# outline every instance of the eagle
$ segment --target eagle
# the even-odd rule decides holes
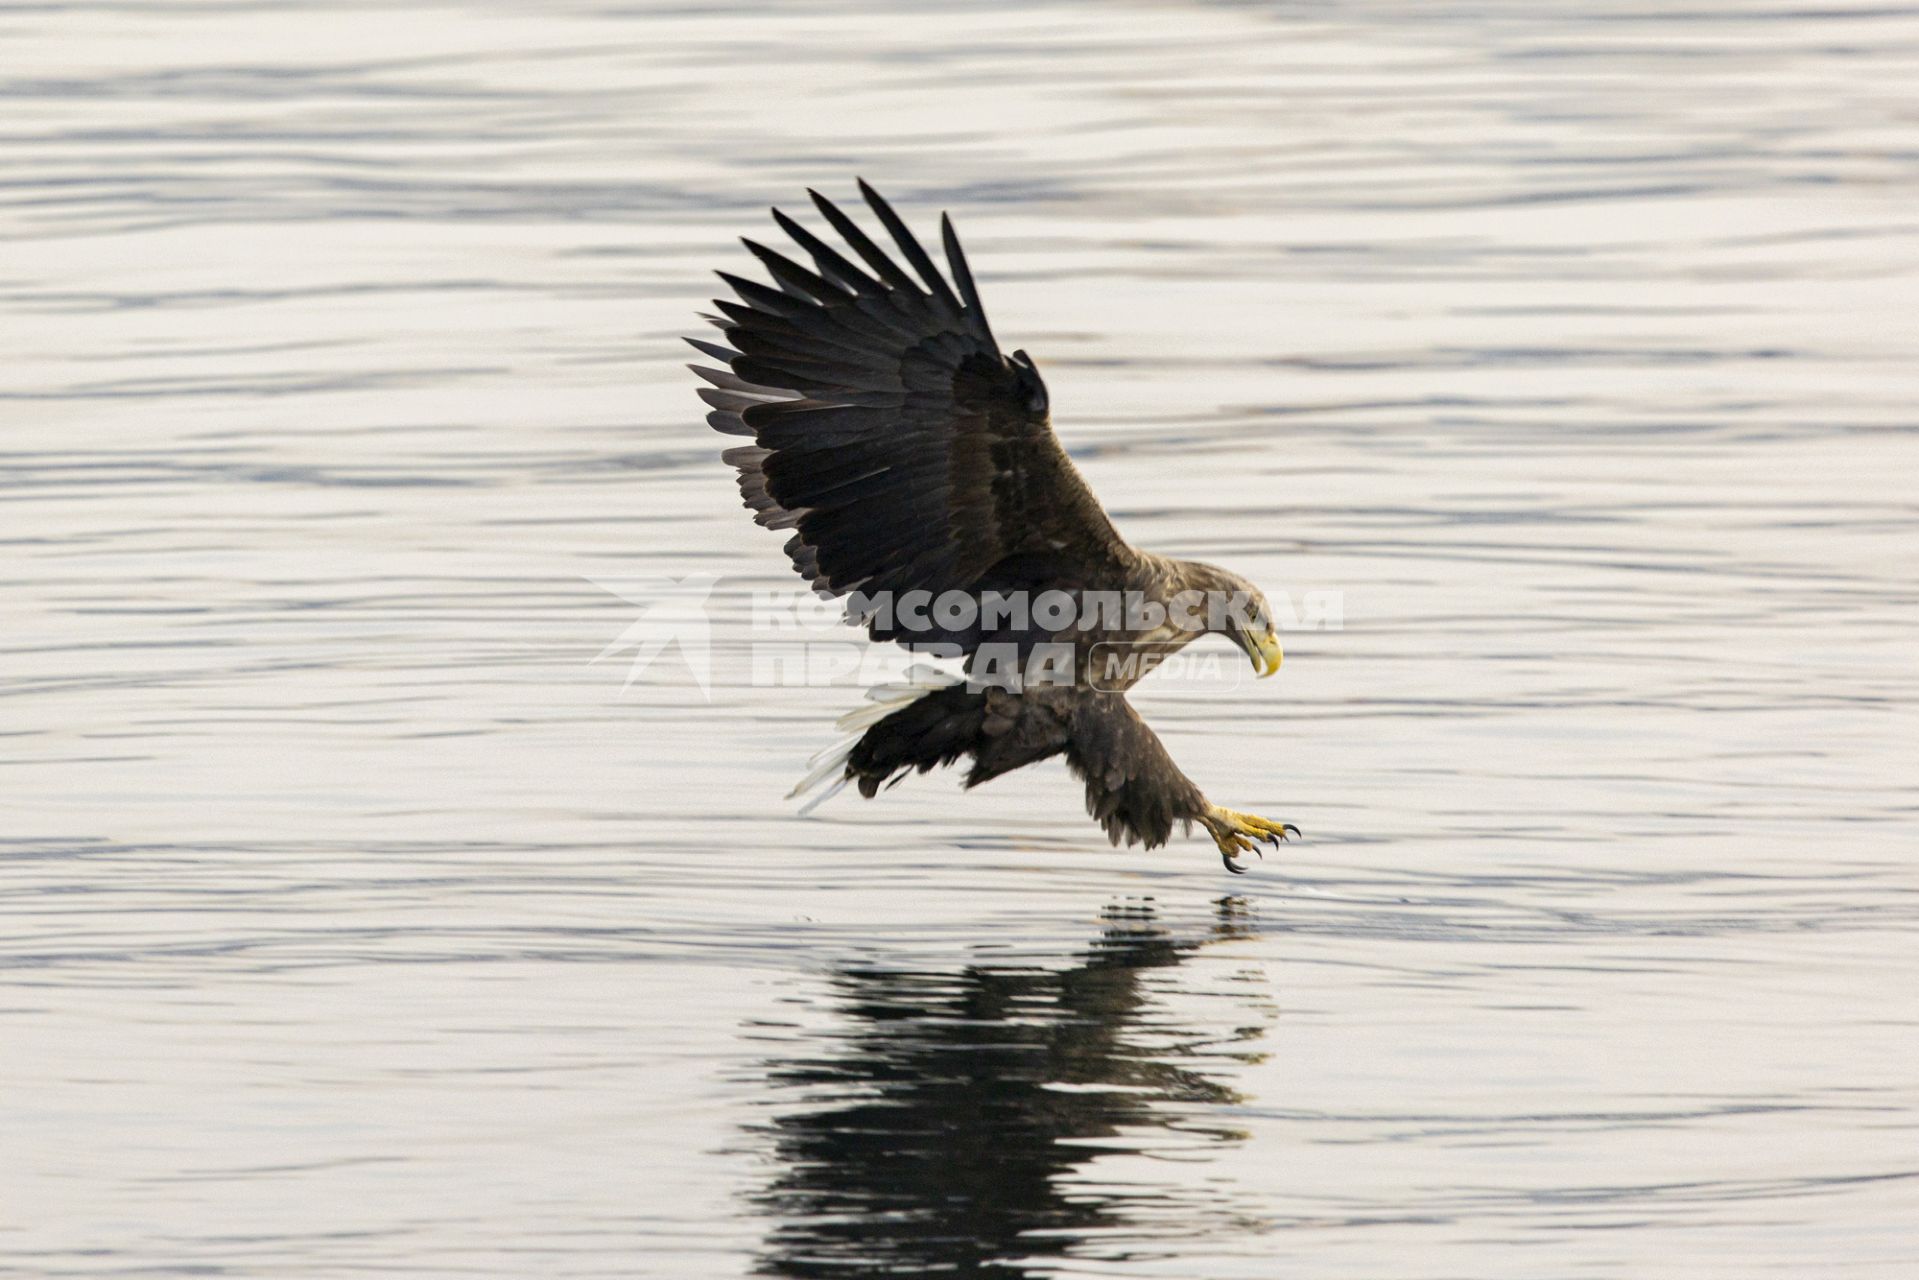
[[[1280,669],[1282,650],[1265,596],[1236,573],[1135,548],[1122,538],[1052,431],[1047,387],[1025,350],[1000,351],[950,217],[939,226],[950,281],[887,201],[862,179],[859,193],[899,252],[891,256],[842,208],[810,189],[812,203],[852,257],[775,207],[772,217],[812,266],[745,238],[772,283],[717,273],[737,299],[714,300],[722,342],[686,339],[721,367],[693,364],[714,430],[748,440],[721,453],[758,525],[790,533],[783,550],[796,571],[820,596],[846,598],[849,619],[876,640],[963,660],[964,677],[918,681],[841,720],[855,734],[800,786],[855,784],[865,798],[910,774],[969,760],[966,788],[1061,754],[1111,842],[1155,848],[1197,823],[1212,837],[1229,872],[1244,872],[1240,856],[1300,834],[1296,826],[1211,804],[1124,696],[1165,657],[1205,634],[1224,633],[1265,677]]]

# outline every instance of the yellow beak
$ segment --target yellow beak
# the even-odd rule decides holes
[[[1276,674],[1281,667],[1283,654],[1277,633],[1269,630],[1262,635],[1248,636],[1248,652],[1258,676],[1262,678]]]

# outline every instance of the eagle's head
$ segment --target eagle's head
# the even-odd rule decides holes
[[[1202,593],[1204,600],[1203,609],[1189,607],[1187,615],[1204,632],[1226,635],[1247,654],[1257,674],[1262,677],[1277,673],[1282,663],[1282,650],[1271,610],[1262,592],[1245,578],[1218,567],[1197,562],[1179,563],[1180,594]]]

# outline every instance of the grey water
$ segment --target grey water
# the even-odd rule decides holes
[[[0,1276],[286,1276],[1711,1277],[1919,1275],[1919,648],[1919,9],[1895,4],[1270,3],[285,5],[212,2],[15,5],[0,17]],[[1213,799],[1299,824],[1308,838],[1229,878],[1203,836],[1151,852],[1109,849],[1057,764],[966,794],[941,774],[799,816],[783,795],[861,695],[856,680],[768,688],[754,672],[755,596],[791,585],[775,536],[750,525],[681,364],[715,282],[809,185],[848,199],[863,174],[924,231],[954,214],[1000,339],[1040,362],[1064,444],[1133,542],[1232,565],[1283,601],[1337,600],[1337,616],[1294,628],[1272,681],[1147,681],[1134,700]],[[637,671],[621,641],[655,586],[711,578],[709,685],[676,650]]]

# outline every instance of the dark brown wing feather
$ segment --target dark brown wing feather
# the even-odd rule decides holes
[[[863,267],[776,210],[773,217],[813,261],[812,269],[748,240],[777,288],[721,273],[741,300],[716,302],[727,346],[690,340],[727,369],[693,368],[712,385],[701,390],[714,429],[754,440],[723,455],[739,470],[741,494],[761,525],[794,531],[785,549],[798,572],[823,593],[970,590],[1003,564],[1042,561],[1079,581],[1116,581],[1132,556],[1052,434],[1045,386],[1023,351],[1003,357],[991,333],[957,237],[943,218],[942,239],[954,283],[949,283],[890,206],[862,181],[860,189],[917,280],[833,204],[814,192],[814,202]]]

